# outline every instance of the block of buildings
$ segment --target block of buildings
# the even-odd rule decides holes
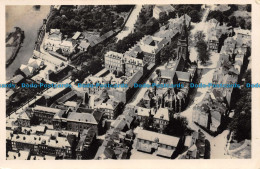
[[[39,120],[39,122],[46,124],[53,124],[53,122],[52,122],[55,115],[58,113],[64,112],[64,111],[60,109],[52,108],[49,107],[36,105],[33,109],[33,115],[36,116]]]
[[[174,12],[176,10],[172,7],[174,6],[168,5],[155,5],[153,9],[153,17],[156,19],[160,19],[161,15],[164,14],[169,15],[170,12]]]
[[[75,112],[74,112],[69,109],[68,110],[64,112],[60,112],[56,113],[53,119],[53,128],[57,130],[65,129],[71,131],[77,131],[81,133],[82,133],[84,129],[88,129],[92,127],[95,131],[97,135],[100,128],[101,128],[102,120],[103,113],[99,111],[94,111],[91,113],[87,113],[81,112],[83,113]]]
[[[177,148],[178,144],[180,140],[178,137],[170,136],[163,134],[158,133],[146,130],[144,130],[140,129],[137,134],[136,138],[137,140],[136,149],[147,153],[156,153],[156,155],[161,156],[168,158],[172,158],[173,155]]]

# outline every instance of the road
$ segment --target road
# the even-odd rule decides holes
[[[142,5],[135,5],[135,6],[130,16],[127,21],[127,24],[126,22],[124,29],[115,37],[117,37],[117,41],[121,40],[122,39],[127,36],[134,31],[134,25],[136,22],[140,12],[142,8]]]
[[[189,127],[197,132],[200,128],[204,134],[206,139],[209,140],[211,148],[211,157],[209,158],[216,159],[223,159],[230,158],[230,156],[226,154],[226,149],[228,130],[223,131],[223,132],[215,137],[212,136],[203,130],[198,126],[192,122],[192,116],[193,108],[196,104],[200,103],[209,89],[210,88],[198,88],[196,94],[194,98],[194,102],[187,109],[181,113],[181,116],[183,116],[187,118]],[[216,66],[217,68],[217,63],[219,59],[219,53],[211,52],[210,60],[209,60],[207,65],[204,65],[198,64],[198,68],[202,70],[202,74],[201,78],[200,83],[205,84],[211,83]],[[203,31],[207,36],[207,29],[204,29],[208,26],[207,25],[206,19],[211,9],[207,8],[206,8],[202,18],[202,21],[199,23],[193,23],[191,24],[195,27],[191,30],[191,35],[194,36],[194,34],[198,31]],[[195,47],[191,45],[190,50],[190,57],[191,61],[197,61],[197,55],[198,55]]]

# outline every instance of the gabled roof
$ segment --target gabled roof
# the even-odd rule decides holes
[[[170,4],[168,5],[155,5],[155,8],[159,9],[161,13],[162,12],[169,12],[174,11],[174,9]]]
[[[137,134],[137,138],[153,142],[158,139],[159,143],[175,147],[177,147],[179,140],[179,138],[177,137],[167,135],[159,133],[146,130],[139,130]]]
[[[178,80],[179,81],[190,82],[190,78],[191,76],[189,72],[186,72],[176,71],[177,76]]]
[[[27,113],[25,112],[21,113],[18,117],[18,119],[30,120],[30,119]]]
[[[100,146],[98,150],[94,159],[98,160],[101,159],[115,159],[115,153],[112,149],[102,146]]]
[[[81,41],[79,47],[87,49],[90,45],[91,44],[85,41]]]
[[[37,105],[32,109],[35,111],[41,111],[55,114],[63,111],[60,109],[53,108],[44,106]]]
[[[72,38],[73,39],[75,40],[78,39],[81,34],[81,32],[76,32]]]
[[[162,119],[168,121],[170,120],[169,115],[169,110],[166,108],[159,108],[157,112],[154,116],[154,118],[158,119]]]
[[[88,113],[82,113],[73,112],[69,113],[69,114],[67,118],[68,121],[80,122],[83,123],[98,124],[98,123],[92,114]]]
[[[17,83],[18,83],[25,78],[23,76],[19,74],[19,75],[14,76],[10,81],[11,81],[16,84]]]
[[[151,109],[144,108],[142,107],[138,107],[137,112],[138,116],[144,116],[149,117],[151,112]]]

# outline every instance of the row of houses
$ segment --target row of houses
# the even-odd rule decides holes
[[[56,130],[48,129],[42,126],[34,126],[30,127],[25,127],[17,128],[13,130],[7,130],[6,136],[7,154],[7,159],[16,159],[23,158],[23,160],[30,160],[67,159],[75,158],[78,159],[88,159],[91,152],[93,148],[93,144],[95,143],[96,136],[96,132],[92,128],[86,129],[81,133],[71,131],[61,130]]]
[[[100,34],[96,32],[75,32],[75,34],[70,38],[67,37],[67,35],[63,35],[60,29],[49,29],[51,30],[47,33],[46,38],[44,42],[44,49],[50,51],[56,52],[58,50],[62,50],[60,51],[64,54],[69,54],[74,53],[78,50],[82,52],[87,51],[88,47],[93,47],[98,44],[104,41],[108,38],[112,36],[120,30],[112,30],[100,36]]]
[[[43,61],[39,59],[30,58],[27,65],[22,64],[20,67],[20,70],[24,73],[26,77],[30,77],[34,75],[36,73],[41,69],[44,67],[44,61]]]
[[[133,143],[134,135],[133,130],[134,126],[134,122],[136,118],[136,117],[135,113],[131,110],[128,109],[124,111],[122,115],[118,116],[117,119],[112,122],[111,125],[110,129],[106,132],[105,138],[102,144],[99,148],[96,154],[94,159],[96,160],[113,159],[128,159],[130,154],[129,154]]]
[[[31,111],[27,110],[22,113],[18,116],[17,121],[18,126],[25,127],[30,127],[32,122],[36,117],[37,122],[42,124],[53,125],[53,129],[58,130],[62,130],[77,131],[81,133],[82,133],[84,129],[86,129],[93,128],[95,131],[97,135],[99,133],[97,132],[101,129],[102,123],[103,113],[99,111],[95,110],[87,110],[81,109],[82,112],[77,112],[69,107],[75,107],[70,105],[69,106],[67,110],[65,110],[36,105]]]
[[[251,39],[248,31],[244,31],[238,28],[234,30],[236,34],[232,37],[229,37],[225,40],[220,52],[220,57],[212,79],[213,84],[220,84],[229,85],[229,87],[223,88],[212,88],[205,96],[202,101],[194,107],[193,112],[193,121],[203,127],[214,133],[220,131],[226,118],[228,115],[230,108],[232,108],[234,101],[234,91],[239,89],[237,84],[239,84],[242,76],[248,63],[248,58],[250,54],[251,43]]]

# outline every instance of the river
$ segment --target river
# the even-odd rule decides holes
[[[12,78],[14,74],[14,73],[21,65],[22,64],[27,64],[29,59],[32,55],[35,43],[37,37],[37,33],[38,29],[42,26],[43,21],[47,16],[50,10],[50,6],[41,6],[39,10],[35,10],[32,6],[28,5],[24,6],[18,5],[16,6],[6,6],[6,32],[12,32],[14,29],[14,27],[19,27],[24,31],[25,35],[24,43],[22,45],[14,61],[9,66],[6,70],[6,80],[8,80]]]

